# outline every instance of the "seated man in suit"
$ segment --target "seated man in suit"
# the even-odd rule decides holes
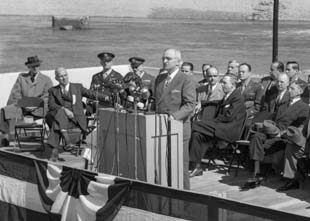
[[[45,110],[47,110],[48,89],[54,85],[48,76],[44,75],[40,72],[39,67],[42,61],[36,56],[32,56],[34,57],[29,57],[25,63],[29,70],[29,72],[19,74],[19,75],[11,91],[7,104],[7,106],[1,109],[0,122],[0,131],[5,134],[5,138],[1,141],[3,146],[9,146],[9,138],[8,134],[13,135],[15,122],[16,117],[20,119],[19,112],[17,106],[18,100],[24,97],[38,97],[43,99],[46,107]],[[30,115],[36,118],[40,118],[44,117],[43,109],[28,109],[23,111],[23,115]]]
[[[196,89],[197,97],[198,97],[197,104],[195,108],[195,113],[198,114],[198,119],[199,119],[203,121],[209,119],[213,119],[215,114],[216,108],[218,103],[223,99],[224,95],[223,89],[219,81],[219,73],[216,67],[210,67],[207,71],[208,84],[204,86],[203,90],[202,87]]]
[[[261,83],[264,89],[264,94],[262,99],[261,110],[259,111],[268,111],[267,109],[267,105],[263,105],[271,100],[271,98],[277,95],[278,91],[277,87],[275,86],[277,83],[278,75],[284,72],[284,64],[280,61],[274,61],[270,66],[269,76],[264,77],[261,79]]]
[[[219,104],[214,118],[209,120],[194,122],[192,127],[192,131],[190,145],[190,162],[195,164],[195,169],[191,172],[190,177],[202,175],[203,171],[201,165],[201,160],[204,156],[209,147],[210,149],[215,141],[222,140],[230,143],[236,141],[239,137],[246,112],[244,103],[244,99],[239,90],[236,90],[236,81],[234,77],[227,74],[221,81],[221,83],[225,96]]]
[[[297,166],[298,160],[302,158],[304,154],[305,148],[305,144],[306,140],[302,132],[301,128],[292,127],[290,126],[287,130],[286,137],[288,141],[285,148],[284,167],[283,173],[283,177],[287,180],[285,184],[276,189],[278,190],[276,191],[286,191],[290,189],[298,188],[299,187],[299,183],[294,180],[295,177],[297,172]]]
[[[250,181],[246,183],[254,183],[259,185],[262,179],[262,175],[260,173],[260,164],[264,159],[265,155],[273,153],[282,149],[285,147],[284,142],[280,140],[279,136],[285,133],[288,126],[301,127],[299,126],[303,125],[308,115],[309,109],[308,105],[303,102],[300,97],[302,92],[302,88],[298,85],[292,84],[289,88],[290,103],[287,109],[283,113],[278,113],[272,122],[275,128],[280,132],[276,134],[269,134],[264,131],[256,132],[252,138],[251,138],[249,147],[250,153],[250,159],[254,161],[254,169],[253,178],[248,180]],[[256,185],[252,186],[255,187]]]
[[[256,113],[253,120],[255,122],[262,122],[267,119],[272,120],[276,120],[277,116],[282,114],[285,112],[289,105],[290,99],[290,95],[288,89],[290,83],[289,82],[289,78],[287,74],[283,73],[279,73],[276,82],[276,84],[272,85],[270,91],[272,91],[264,101],[264,104],[263,111]]]
[[[207,70],[211,67],[213,66],[213,65],[205,63],[206,64],[202,64],[202,71],[203,79],[199,81],[198,82],[199,87],[197,89],[202,86],[206,85],[208,82]]]
[[[82,84],[74,83],[70,83],[69,80],[68,74],[65,68],[61,67],[57,67],[55,71],[55,78],[59,83],[58,85],[53,87],[49,89],[49,97],[48,103],[49,111],[46,117],[48,125],[50,126],[50,134],[47,143],[53,148],[52,153],[50,160],[53,161],[57,161],[58,157],[58,149],[61,137],[63,137],[66,145],[70,145],[70,141],[67,130],[75,127],[79,127],[82,131],[86,131],[87,127],[86,122],[86,117],[83,110],[82,97],[86,97],[90,99],[95,99],[97,96],[99,101],[108,101],[109,97],[106,95],[101,94],[97,94],[93,91],[87,89],[82,86]]]
[[[305,103],[309,103],[309,89],[307,86],[307,82],[306,82],[302,79],[301,78],[300,68],[298,62],[294,61],[288,61],[286,64],[286,72],[290,79],[290,84],[294,83],[300,85],[300,86],[303,90],[301,97],[305,102]]]

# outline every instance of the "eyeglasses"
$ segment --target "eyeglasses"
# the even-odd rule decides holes
[[[172,60],[176,58],[168,57],[162,57],[162,60]]]

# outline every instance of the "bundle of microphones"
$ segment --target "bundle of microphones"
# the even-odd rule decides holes
[[[144,86],[142,80],[134,78],[129,78],[131,79],[115,80],[111,81],[107,84],[103,86],[99,85],[94,85],[94,89],[103,94],[106,88],[110,91],[110,96],[109,100],[115,107],[115,104],[120,105],[125,109],[131,112],[136,108],[141,111],[150,111],[151,107],[155,100],[150,91],[148,87]]]

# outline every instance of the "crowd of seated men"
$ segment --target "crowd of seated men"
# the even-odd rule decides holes
[[[202,65],[202,71],[206,74],[197,89],[197,103],[195,111],[199,116],[193,121],[189,153],[192,169],[190,173],[190,177],[202,175],[203,171],[201,161],[206,155],[208,149],[218,147],[224,143],[232,143],[240,137],[242,123],[244,123],[244,133],[249,133],[249,157],[253,170],[253,174],[241,188],[247,189],[257,187],[264,180],[264,174],[260,173],[262,163],[271,163],[273,169],[284,177],[286,182],[276,190],[285,191],[294,188],[298,188],[309,168],[309,146],[307,142],[309,117],[309,90],[307,82],[301,79],[298,62],[292,61],[287,62],[286,66],[280,61],[273,62],[270,67],[270,75],[264,77],[260,80],[252,79],[251,66],[246,63],[240,64],[235,61],[229,61],[227,72],[220,81],[224,93],[210,104],[210,93],[220,94],[215,86],[213,76],[218,70],[211,65]],[[216,103],[214,109],[210,109],[210,105]],[[231,84],[231,93],[228,89],[227,84]],[[244,121],[243,115],[247,117]]]
[[[103,68],[101,72],[94,74],[91,81],[90,89],[86,89],[83,85],[70,82],[66,69],[58,66],[55,71],[55,78],[59,84],[53,87],[51,79],[38,70],[42,61],[37,56],[29,57],[25,63],[29,71],[19,75],[13,87],[6,107],[1,108],[0,119],[0,130],[3,134],[2,146],[7,146],[13,134],[15,119],[19,119],[23,115],[31,115],[34,119],[45,117],[50,131],[47,143],[52,149],[50,161],[58,161],[58,150],[61,138],[66,146],[73,145],[68,134],[69,129],[75,127],[80,128],[82,132],[86,132],[86,118],[82,98],[87,97],[86,116],[96,113],[99,107],[116,107],[115,103],[123,107],[136,108],[137,103],[146,110],[153,109],[169,114],[169,118],[183,121],[189,143],[184,149],[188,149],[189,161],[192,165],[189,177],[202,175],[203,171],[201,162],[210,148],[222,147],[239,139],[241,133],[250,133],[249,156],[254,168],[252,177],[244,184],[244,188],[253,188],[259,185],[264,178],[260,170],[261,164],[269,160],[273,165],[288,180],[277,190],[282,191],[293,188],[297,188],[304,179],[310,163],[308,159],[310,146],[308,142],[309,108],[309,90],[307,82],[303,81],[300,76],[299,65],[296,61],[287,61],[286,66],[280,61],[273,62],[270,67],[270,75],[264,77],[260,80],[252,78],[252,66],[247,63],[239,63],[235,60],[229,61],[225,75],[221,77],[219,70],[211,64],[202,64],[203,79],[194,84],[192,79],[194,67],[191,62],[181,62],[181,52],[175,49],[166,49],[162,57],[163,68],[157,78],[145,72],[141,66],[146,60],[138,56],[129,58],[131,71],[124,76],[112,69],[114,53],[102,52],[97,55]],[[39,97],[44,100],[47,112],[43,113],[40,109],[31,108],[18,110],[17,101],[24,97]],[[150,98],[155,99],[155,107],[150,102]],[[185,167],[185,175],[189,168]]]

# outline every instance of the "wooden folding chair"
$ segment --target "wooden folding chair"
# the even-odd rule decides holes
[[[20,152],[21,150],[22,152],[23,148],[22,142],[25,143],[34,143],[34,144],[38,143],[40,144],[40,148],[34,147],[25,149],[23,150],[30,151],[36,151],[40,149],[42,153],[45,149],[44,139],[46,131],[44,115],[45,112],[44,107],[44,100],[40,98],[36,97],[23,97],[18,101],[17,106],[18,107],[22,109],[31,108],[42,108],[43,112],[43,116],[41,118],[39,117],[35,117],[38,119],[32,118],[34,117],[23,116],[23,120],[18,120],[16,117],[15,132],[15,138],[18,144]],[[38,121],[38,120],[42,121],[42,123]],[[31,120],[26,120],[29,119]]]

